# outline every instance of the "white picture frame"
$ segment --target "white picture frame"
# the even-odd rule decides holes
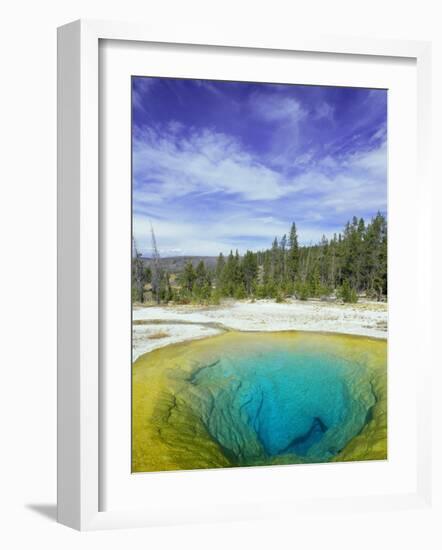
[[[430,123],[430,44],[425,42],[378,40],[341,37],[319,38],[304,37],[298,34],[291,39],[269,44],[265,38],[246,39],[223,32],[221,37],[208,38],[203,31],[189,36],[185,29],[167,36],[151,27],[116,22],[76,21],[58,29],[58,522],[82,530],[144,526],[182,522],[267,516],[271,509],[256,502],[242,516],[233,507],[230,515],[217,508],[200,503],[200,513],[183,513],[181,518],[159,511],[156,515],[143,509],[100,511],[100,347],[100,242],[99,111],[99,40],[213,46],[255,50],[294,51],[338,55],[410,58],[416,61],[418,86],[417,97],[418,126],[417,135],[418,183],[416,193],[419,197],[418,225],[420,242],[425,243],[419,251],[419,306],[422,316],[419,335],[429,360],[423,362],[421,375],[416,386],[417,410],[417,488],[410,494],[396,493],[339,498],[332,503],[333,511],[359,508],[364,511],[427,506],[431,502],[430,384],[431,352],[431,243],[430,216],[432,189],[429,175]],[[330,499],[315,498],[303,503],[302,511],[325,510],[331,506]],[[285,502],[286,514],[301,513],[301,509],[292,503]]]

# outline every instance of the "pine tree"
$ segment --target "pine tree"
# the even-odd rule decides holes
[[[194,269],[193,264],[189,261],[188,261],[185,266],[182,278],[182,287],[190,293],[192,293],[194,286],[196,278],[195,270]]]
[[[336,284],[337,265],[338,261],[337,254],[337,237],[335,233],[332,239],[329,244],[329,265],[327,281],[327,286],[332,289],[335,288]]]
[[[243,259],[242,265],[242,269],[244,278],[245,288],[248,295],[251,295],[254,289],[256,282],[258,272],[258,268],[257,257],[252,251],[247,251]]]
[[[198,264],[195,271],[195,277],[193,289],[193,295],[197,298],[201,300],[206,300],[210,298],[211,292],[211,278],[210,273],[206,267],[202,259]]]
[[[207,276],[206,272],[206,268],[204,263],[201,259],[197,266],[195,272],[195,288],[200,289],[205,285]]]
[[[286,259],[287,247],[287,238],[286,234],[284,234],[280,241],[280,267],[281,279],[281,283],[285,283],[287,276],[287,263]]]
[[[308,280],[309,295],[313,297],[319,297],[321,294],[322,286],[321,288],[320,272],[318,264],[316,264],[312,271],[311,271],[309,275]]]
[[[351,287],[350,282],[346,279],[345,279],[339,291],[339,296],[343,301],[345,303],[356,303],[358,298],[355,289]]]
[[[230,251],[225,267],[223,271],[222,282],[222,295],[227,296],[233,297],[235,288],[236,268],[236,261],[232,251]]]
[[[244,281],[243,270],[241,262],[241,259],[238,250],[236,250],[234,261],[234,284],[235,288],[242,286],[244,286]]]
[[[216,285],[220,287],[221,284],[223,273],[225,266],[225,260],[224,256],[221,252],[218,257],[215,271],[215,275]]]
[[[326,286],[328,286],[330,266],[329,249],[329,243],[325,235],[323,235],[319,247],[319,273],[320,283],[324,290]]]
[[[272,245],[271,254],[272,276],[273,281],[277,287],[281,283],[281,272],[280,249],[277,237],[275,238]]]
[[[297,278],[299,265],[299,249],[297,232],[295,223],[292,223],[289,238],[289,246],[287,262],[287,273],[289,281],[293,284]]]

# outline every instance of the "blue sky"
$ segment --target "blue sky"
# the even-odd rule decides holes
[[[324,234],[329,237],[342,230],[345,223],[355,215],[369,219],[378,211],[387,212],[387,94],[386,90],[158,78],[132,77],[133,226],[138,248],[146,255],[150,255],[150,222],[154,227],[161,255],[215,255],[237,249],[242,252],[268,248],[275,236],[280,237],[289,231],[292,221],[296,222],[301,244],[317,243]]]

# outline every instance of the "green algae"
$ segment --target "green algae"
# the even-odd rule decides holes
[[[169,346],[141,356],[133,365],[132,471],[137,472],[281,464],[333,461],[378,460],[387,458],[387,400],[386,341],[359,337],[304,332],[254,333],[229,332],[215,337]],[[290,452],[270,456],[264,447],[262,439],[251,429],[243,405],[238,415],[237,399],[241,380],[233,379],[228,370],[220,377],[219,362],[249,356],[252,350],[256,357],[270,349],[292,349],[305,353],[321,353],[344,362],[350,366],[346,371],[346,384],[356,406],[354,415],[347,415],[345,420],[353,433],[358,425],[355,420],[367,412],[362,428],[334,455],[323,460],[312,445],[309,457]],[[216,387],[199,384],[200,373],[210,373],[210,368],[217,372]],[[333,431],[329,430],[317,447],[333,437]]]

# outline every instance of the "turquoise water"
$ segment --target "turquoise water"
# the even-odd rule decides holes
[[[321,462],[330,460],[355,436],[361,431],[370,418],[371,412],[376,400],[364,365],[349,362],[342,358],[317,351],[300,351],[284,347],[260,353],[239,353],[223,356],[212,364],[199,367],[190,380],[191,401],[195,412],[202,419],[210,435],[236,465],[267,461],[273,457],[285,457],[292,461]]]

